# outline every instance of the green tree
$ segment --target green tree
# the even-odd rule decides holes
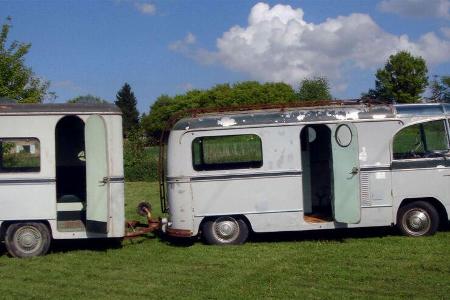
[[[432,102],[443,102],[450,103],[450,76],[441,76],[439,79],[439,76],[434,76],[434,78],[431,82],[430,85],[432,96],[428,99]]]
[[[376,75],[375,90],[370,90],[367,96],[391,102],[404,103],[414,103],[420,101],[420,95],[424,92],[427,85],[428,85],[427,68],[425,60],[421,57],[415,57],[406,51],[402,51],[390,56],[383,69],[378,69]]]
[[[67,101],[67,103],[74,103],[93,104],[98,104],[109,103],[109,102],[105,100],[95,96],[88,94],[86,95],[84,95],[76,97]]]
[[[193,109],[203,109],[233,107],[238,107],[262,104],[283,104],[292,103],[298,101],[297,96],[294,90],[290,85],[283,83],[266,83],[262,84],[255,81],[247,81],[234,84],[218,84],[207,90],[191,90],[183,94],[172,97],[167,95],[163,95],[159,96],[150,108],[150,113],[142,117],[141,124],[151,144],[157,143],[162,133],[171,117],[183,111]]]
[[[300,86],[298,93],[298,99],[308,101],[329,100],[333,99],[332,98],[329,87],[328,80],[324,77],[315,77],[313,78],[307,78],[301,81]]]
[[[42,80],[35,75],[30,67],[25,66],[24,59],[25,56],[29,51],[31,44],[14,41],[7,45],[7,40],[11,25],[11,19],[9,16],[6,23],[2,25],[0,36],[0,98],[7,98],[20,103],[41,103],[47,98],[51,99],[55,97],[53,93],[48,92],[49,82]]]
[[[181,111],[181,108],[175,108],[176,104],[174,98],[167,95],[160,95],[150,108],[150,113],[147,115],[144,114],[141,119],[141,125],[144,130],[150,144],[157,144],[162,133],[165,128],[165,125],[173,114],[172,112]]]
[[[126,82],[117,94],[115,104],[122,110],[123,116],[123,128],[124,136],[127,136],[130,131],[138,127],[139,123],[139,113],[136,107],[137,101],[134,94],[131,90],[131,86]]]

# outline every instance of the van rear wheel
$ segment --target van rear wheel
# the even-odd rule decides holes
[[[437,231],[439,224],[439,215],[434,206],[427,202],[423,201],[417,201],[408,204],[400,208],[398,216],[397,225],[403,234],[409,236],[413,236],[415,237],[420,236],[433,235]]]
[[[247,225],[244,220],[240,218],[228,216],[224,216],[214,219],[208,220],[204,223],[202,233],[204,239],[207,244],[225,245],[234,244],[241,244],[245,242],[248,238],[249,230]]]
[[[24,223],[18,223],[12,224],[6,229],[5,240],[6,248],[11,256],[21,258],[31,257],[43,255],[47,253],[49,249],[51,241],[51,237],[50,232],[47,226],[41,223],[33,222],[28,222]]]

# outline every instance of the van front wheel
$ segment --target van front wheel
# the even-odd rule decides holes
[[[8,251],[11,256],[21,258],[38,256],[46,254],[49,250],[51,239],[49,228],[45,224],[34,222],[28,222],[26,223],[19,223],[11,224],[7,229],[5,236],[5,243]]]
[[[236,244],[241,244],[245,242],[248,238],[249,230],[247,225],[244,220],[240,218],[228,216],[224,216],[214,219],[208,220],[204,223],[202,233],[204,239],[206,243],[211,244],[221,245]]]
[[[439,224],[439,215],[436,210],[434,206],[427,202],[423,201],[417,201],[408,204],[404,206],[399,209],[397,224],[402,233],[408,236],[418,236],[433,235],[437,231]]]

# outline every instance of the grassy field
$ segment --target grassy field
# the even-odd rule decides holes
[[[124,241],[121,249],[96,241],[59,242],[54,245],[50,255],[26,260],[8,258],[2,247],[0,259],[0,289],[2,298],[42,298],[65,299],[88,298],[95,299],[206,298],[210,299],[227,298],[402,298],[450,299],[450,232],[446,231],[424,238],[409,238],[398,236],[390,229],[351,230],[284,234],[255,235],[246,245],[221,247],[204,245],[200,242],[174,245],[151,235],[131,241]],[[159,202],[156,183],[127,183],[126,188],[127,218],[135,218],[135,205],[144,198],[155,204]],[[154,208],[159,213],[159,205]]]

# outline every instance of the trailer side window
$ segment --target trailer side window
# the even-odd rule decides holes
[[[394,159],[407,159],[422,158],[437,157],[441,155],[440,153],[449,150],[449,143],[444,120],[438,120],[409,126],[398,132],[394,137],[393,146]]]
[[[15,172],[40,172],[40,143],[38,139],[34,138],[0,138],[0,173]]]
[[[201,137],[194,139],[192,146],[193,163],[194,169],[198,171],[213,170],[239,169],[244,168],[258,168],[262,166],[262,146],[261,139],[256,135],[248,134],[246,135],[214,136],[206,137]]]

